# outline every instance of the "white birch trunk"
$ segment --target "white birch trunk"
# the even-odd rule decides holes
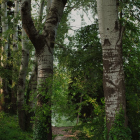
[[[40,0],[39,15],[39,19],[38,17],[40,23],[41,21],[42,23],[42,18],[44,6],[44,0]]]
[[[14,23],[14,31],[15,31],[13,35],[13,50],[14,52],[18,50],[18,27],[17,22],[18,24],[17,20],[19,12],[19,1],[17,0],[15,0],[14,4],[15,3],[14,17],[15,22]]]
[[[3,109],[4,99],[3,95],[2,82],[2,78],[0,76],[0,111],[4,110]],[[3,45],[2,47],[2,41],[0,43],[1,52],[0,55],[0,64],[2,67],[2,61],[1,63],[2,59],[2,49]],[[2,35],[1,37],[0,35],[0,40],[2,40]],[[2,15],[0,15],[0,16],[2,20]],[[2,29],[1,27],[1,31],[2,33]]]
[[[30,86],[29,84],[31,92],[30,93],[30,98],[29,105],[32,110],[35,106],[34,94],[37,92],[37,69],[36,56],[34,62],[35,63],[32,73],[31,79],[30,80],[30,84],[29,82]]]
[[[2,17],[2,39],[4,43],[3,42],[2,53],[3,53],[2,56],[1,60],[3,61],[2,66],[6,68],[7,64],[6,61],[7,63],[8,53],[8,35],[6,35],[6,33],[8,29],[8,25],[7,12],[7,1],[5,0],[3,0],[1,6],[2,14],[1,19]],[[3,88],[4,102],[4,111],[7,112],[8,112],[8,108],[9,102],[8,94],[7,81],[4,79],[2,79]]]
[[[28,130],[34,129],[33,128],[33,121],[32,117],[36,116],[35,115],[34,111],[33,111],[30,110],[36,108],[35,107],[36,98],[35,97],[37,90],[37,66],[36,59],[34,59],[34,64],[35,62],[34,67],[32,71],[32,73],[29,84],[29,90],[27,94],[29,94],[29,101],[28,99],[27,105],[29,105],[29,109],[30,109],[28,112],[27,110],[26,117],[26,126]]]
[[[125,118],[126,116],[126,111],[125,94],[124,79],[124,75],[122,57],[122,38],[123,30],[121,27],[118,19],[117,0],[97,0],[97,10],[98,14],[99,28],[101,39],[102,48],[103,64],[103,84],[104,88],[105,104],[106,117],[106,121],[108,132],[109,132],[115,119],[116,113],[118,113],[121,107],[124,109],[125,113]],[[126,126],[126,121],[125,124]]]
[[[17,59],[18,43],[18,24],[17,26],[18,22],[19,6],[19,0],[15,0],[14,3],[15,4],[14,11],[14,18],[13,27],[14,31],[13,38],[13,56],[12,58],[14,63],[13,64],[13,70],[12,79],[15,78],[14,75],[16,73],[18,73],[17,67],[19,64],[19,60]],[[14,84],[15,81],[12,81],[12,85],[14,85],[12,89],[11,102],[11,107],[13,114],[17,114],[17,107],[16,103],[17,99],[17,94],[16,96],[17,92],[17,84],[18,83]]]
[[[25,116],[24,103],[24,99],[25,85],[27,72],[28,66],[29,56],[29,52],[27,44],[27,42],[26,34],[23,28],[22,31],[22,56],[20,70],[19,77],[18,86],[17,99],[18,111],[19,125],[22,130],[25,130]]]
[[[4,43],[3,47],[6,57],[7,60],[7,56],[8,44],[8,36],[5,35],[5,33],[6,33],[8,29],[8,25],[7,12],[7,1],[5,0],[3,0],[1,6],[2,14],[1,18],[2,16],[2,35],[5,42],[5,45]]]

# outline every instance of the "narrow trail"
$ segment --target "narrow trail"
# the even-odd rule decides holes
[[[54,127],[53,125],[52,130],[53,135],[57,135],[54,140],[74,140],[71,138],[76,136],[74,135],[72,135],[72,133],[70,129],[73,127]],[[67,130],[69,131],[66,131]]]

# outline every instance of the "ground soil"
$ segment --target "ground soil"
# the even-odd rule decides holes
[[[72,130],[71,132],[72,127],[54,127],[53,125],[52,130],[53,135],[57,135],[56,136],[54,140],[73,140],[72,137],[75,137],[76,139],[76,134],[72,134]]]

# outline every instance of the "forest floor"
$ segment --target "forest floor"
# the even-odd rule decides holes
[[[75,137],[76,139],[76,133],[72,134],[72,127],[54,127],[53,125],[52,130],[53,135],[57,135],[56,136],[54,140],[73,140],[72,137]]]

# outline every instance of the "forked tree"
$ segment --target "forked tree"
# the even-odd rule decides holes
[[[31,0],[22,0],[21,5],[21,10],[22,24],[25,31],[35,48],[36,52],[37,62],[38,66],[37,83],[37,88],[41,88],[41,92],[38,92],[38,97],[37,95],[38,100],[37,104],[38,108],[42,107],[43,105],[47,105],[49,111],[48,111],[46,115],[42,110],[42,113],[44,117],[44,119],[42,119],[38,116],[35,124],[35,128],[34,139],[37,140],[37,139],[42,140],[52,140],[51,120],[51,109],[50,96],[49,94],[46,100],[45,95],[49,93],[47,92],[50,90],[49,87],[45,88],[43,86],[46,81],[46,79],[52,77],[53,73],[53,52],[55,37],[57,28],[62,16],[65,5],[67,1],[68,0],[52,0],[49,5],[46,19],[42,35],[37,31],[34,25],[33,21],[31,17]],[[44,96],[40,93],[45,93],[45,94]]]

